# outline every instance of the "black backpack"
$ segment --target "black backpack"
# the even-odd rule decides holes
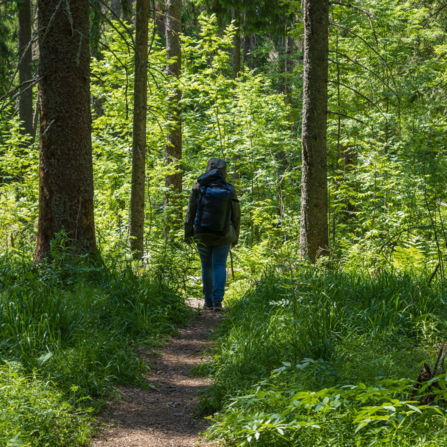
[[[200,176],[197,180],[200,186],[200,192],[197,203],[197,212],[194,224],[194,229],[195,233],[211,233],[223,237],[227,236],[230,230],[230,225],[232,206],[232,202],[234,199],[234,191],[232,185],[226,182],[219,169],[214,169]]]

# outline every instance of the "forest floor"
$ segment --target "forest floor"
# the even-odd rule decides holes
[[[193,367],[203,362],[213,345],[209,338],[223,314],[215,312],[202,310],[203,300],[189,299],[189,305],[195,310],[196,315],[185,328],[180,328],[178,337],[168,340],[157,355],[148,355],[143,352],[141,356],[150,368],[146,378],[150,389],[123,387],[118,388],[122,399],[109,402],[105,407],[100,418],[101,425],[100,432],[93,442],[93,447],[116,447],[120,446],[133,447],[193,447],[204,446],[213,447],[213,443],[206,443],[201,434],[209,424],[204,418],[194,418],[194,410],[198,403],[200,392],[211,385],[212,381],[205,377],[191,377],[187,374]]]

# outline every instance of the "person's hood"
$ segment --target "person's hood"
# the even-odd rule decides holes
[[[218,169],[224,178],[224,180],[227,176],[227,164],[225,160],[216,158],[211,158],[208,163],[206,170],[206,172],[208,172],[214,170],[214,169]]]

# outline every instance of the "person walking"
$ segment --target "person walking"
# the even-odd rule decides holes
[[[210,158],[205,173],[199,177],[192,187],[185,222],[185,243],[196,242],[202,268],[203,291],[205,299],[204,308],[221,312],[226,282],[226,263],[230,249],[234,248],[238,242],[239,237],[241,213],[236,191],[233,185],[227,182],[227,164],[224,159]]]

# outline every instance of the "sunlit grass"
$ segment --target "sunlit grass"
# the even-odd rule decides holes
[[[204,414],[219,411],[209,432],[214,437],[221,437],[237,445],[320,445],[346,446],[369,445],[430,446],[446,440],[444,412],[427,409],[423,411],[424,417],[409,407],[410,383],[414,382],[426,355],[433,359],[445,332],[446,294],[441,283],[429,288],[427,275],[415,275],[386,272],[373,276],[364,271],[338,272],[311,266],[294,267],[291,269],[267,269],[262,277],[242,297],[232,294],[229,300],[232,309],[220,329],[220,342],[212,366],[207,368],[215,379],[215,386],[202,398]],[[386,413],[386,418],[374,419],[380,412],[376,407],[390,405],[394,398],[400,403]],[[376,395],[361,398],[364,388],[379,389]],[[369,418],[368,428],[357,428]],[[371,414],[361,408],[372,407]],[[403,424],[397,429],[393,420]],[[313,395],[312,405],[305,403]]]

